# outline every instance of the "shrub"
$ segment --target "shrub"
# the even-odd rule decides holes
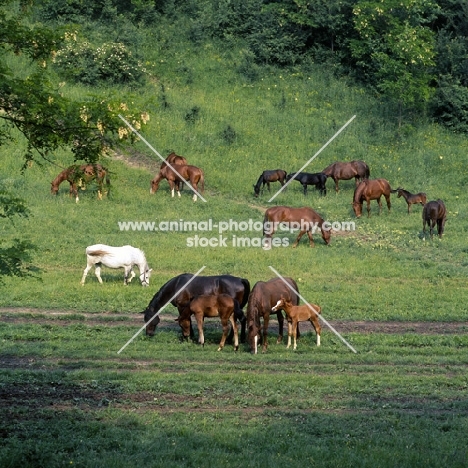
[[[147,71],[124,44],[120,43],[105,43],[99,47],[95,47],[87,42],[78,43],[74,41],[69,41],[65,47],[57,52],[54,61],[59,73],[68,78],[81,83],[93,86],[98,85],[102,82],[109,84],[128,84],[141,83],[147,73]]]

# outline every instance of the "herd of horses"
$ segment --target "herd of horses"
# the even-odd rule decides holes
[[[288,323],[288,349],[293,338],[295,350],[299,333],[299,322],[310,321],[316,333],[318,346],[320,346],[321,327],[319,322],[321,307],[315,304],[299,305],[299,292],[297,284],[292,278],[274,278],[267,281],[258,281],[251,289],[249,280],[231,275],[199,276],[183,273],[167,281],[153,297],[144,312],[146,335],[153,336],[160,319],[159,314],[169,302],[180,312],[177,321],[185,339],[194,336],[191,318],[193,314],[197,323],[199,344],[204,345],[204,317],[220,317],[223,331],[218,350],[222,350],[228,337],[233,340],[236,352],[240,342],[248,342],[251,352],[257,354],[260,344],[264,353],[268,347],[268,330],[270,315],[276,313],[278,324],[278,344],[283,340],[284,317]],[[385,198],[389,212],[391,208],[390,194],[395,193],[406,200],[409,215],[413,204],[423,204],[423,233],[429,225],[431,239],[436,225],[439,237],[443,235],[446,218],[446,209],[442,199],[427,202],[426,193],[413,194],[400,187],[393,190],[386,179],[371,179],[368,165],[364,161],[334,162],[321,172],[315,174],[300,172],[288,174],[282,169],[263,171],[254,187],[254,194],[257,198],[265,184],[270,191],[270,183],[279,181],[282,186],[296,179],[301,185],[306,196],[308,185],[314,185],[325,197],[327,179],[332,178],[339,193],[339,180],[356,179],[352,204],[355,215],[361,217],[364,201],[370,217],[370,201],[377,200],[380,214],[382,208],[381,197]],[[101,284],[100,265],[112,268],[124,268],[124,284],[126,285],[136,276],[133,270],[134,266],[139,267],[141,286],[148,286],[151,273],[144,252],[129,245],[118,247],[97,244],[86,248],[87,265],[81,280],[82,286],[90,269],[94,266],[97,279]],[[272,237],[280,223],[300,223],[299,233],[293,247],[297,246],[302,236],[308,234],[310,246],[314,246],[312,232],[318,228],[326,245],[330,245],[330,229],[322,229],[324,219],[310,207],[275,206],[266,210],[264,218],[264,236],[266,249],[271,245]],[[200,168],[188,164],[184,157],[171,153],[162,164],[158,173],[151,182],[150,193],[156,193],[163,178],[168,181],[173,198],[176,189],[180,197],[181,184],[186,183],[194,189],[193,200],[197,199],[198,187],[204,191],[204,174]],[[68,181],[70,185],[70,194],[78,201],[78,187],[83,189],[93,180],[98,188],[98,197],[102,198],[103,193],[110,190],[109,171],[100,164],[72,165],[60,173],[51,183],[51,193],[57,194],[61,182]],[[240,340],[238,334],[238,321],[240,325]]]
[[[397,193],[398,198],[403,197],[406,201],[408,214],[411,214],[411,206],[420,203],[423,207],[422,216],[424,237],[428,226],[431,239],[436,225],[439,238],[443,235],[447,214],[444,202],[439,199],[427,202],[427,195],[423,192],[414,194],[400,187],[392,190],[389,182],[384,178],[370,179],[370,168],[364,161],[358,160],[347,162],[335,162],[318,173],[297,172],[288,174],[281,169],[263,171],[254,187],[254,196],[258,197],[266,184],[270,192],[270,183],[278,181],[283,186],[293,180],[297,180],[303,187],[303,194],[307,195],[307,187],[312,184],[323,196],[327,195],[326,184],[328,177],[334,180],[336,193],[339,193],[339,180],[355,179],[355,188],[352,203],[353,210],[357,218],[362,217],[363,204],[366,203],[368,217],[370,217],[371,207],[371,201],[376,200],[379,207],[379,215],[382,210],[382,196],[385,200],[389,211],[391,207],[390,193]],[[302,215],[309,215],[311,208],[296,208],[281,206],[279,210],[272,209],[267,210],[268,221],[277,221],[300,222]],[[312,210],[315,221],[319,222],[320,227],[324,220]],[[300,233],[293,247],[295,247],[305,231]],[[307,231],[310,241],[310,245],[313,246],[311,231]],[[329,246],[329,234],[327,238],[321,234],[325,242]]]
[[[251,353],[257,354],[259,345],[262,345],[263,352],[267,351],[269,318],[272,313],[277,315],[278,323],[278,344],[283,340],[284,311],[288,324],[288,348],[291,344],[291,337],[294,337],[294,350],[297,346],[296,339],[299,334],[298,322],[310,320],[317,334],[317,346],[320,346],[320,337],[321,329],[318,317],[321,312],[320,306],[312,304],[299,307],[299,290],[296,282],[291,278],[274,278],[267,281],[258,281],[251,290],[249,279],[229,275],[209,276],[196,276],[185,272],[167,281],[152,298],[148,306],[143,312],[147,336],[154,336],[156,328],[160,321],[160,312],[169,303],[178,309],[179,315],[176,320],[180,325],[184,339],[193,338],[194,334],[190,316],[195,315],[198,329],[198,342],[204,346],[203,326],[205,317],[219,317],[224,328],[218,352],[223,348],[229,333],[229,322],[231,326],[230,335],[234,336],[234,350],[238,351],[239,343],[237,321],[239,321],[241,331],[240,342],[248,342]],[[246,316],[242,309],[247,306]]]

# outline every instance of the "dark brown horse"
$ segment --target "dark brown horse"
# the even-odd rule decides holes
[[[102,199],[104,185],[105,183],[107,194],[109,194],[110,184],[110,180],[107,169],[100,164],[88,164],[84,165],[75,165],[71,166],[59,173],[57,177],[51,182],[51,192],[54,196],[58,193],[60,184],[65,181],[69,181],[70,187],[69,191],[70,196],[74,196],[77,203],[79,202],[78,191],[78,187],[85,191],[86,184],[94,180],[98,187],[98,198]]]
[[[389,182],[385,179],[373,179],[371,180],[364,180],[355,189],[353,200],[353,208],[355,213],[358,218],[362,216],[362,207],[364,200],[367,202],[367,207],[368,217],[370,217],[370,200],[377,200],[379,207],[379,215],[382,209],[381,197],[384,196],[386,200],[388,209],[390,212],[391,206],[390,198],[391,188]]]
[[[433,237],[433,230],[436,224],[439,238],[442,238],[443,233],[446,220],[446,208],[442,200],[439,199],[435,201],[431,201],[424,205],[422,214],[424,239],[425,238],[426,228],[426,223],[429,227],[431,240]]]
[[[290,231],[299,229],[299,233],[292,247],[295,248],[298,244],[303,235],[307,232],[309,239],[310,247],[314,247],[314,242],[311,234],[320,229],[322,237],[327,246],[330,242],[330,229],[322,228],[324,221],[321,216],[312,209],[308,207],[299,208],[284,206],[276,206],[266,210],[264,218],[263,228],[264,242],[264,249],[270,249],[272,241],[271,238],[275,231],[276,232],[279,227],[286,228]]]
[[[288,322],[288,341],[287,348],[291,347],[291,335],[294,339],[293,349],[296,350],[297,346],[297,336],[296,332],[298,327],[298,322],[310,321],[317,335],[317,346],[320,346],[321,327],[317,316],[321,313],[321,307],[315,304],[295,305],[290,301],[283,297],[281,297],[276,306],[272,310],[273,312],[282,308],[286,314]]]
[[[281,278],[274,278],[266,282],[260,281],[255,284],[248,298],[247,315],[248,341],[252,353],[257,354],[258,345],[261,340],[263,352],[266,352],[268,345],[267,340],[269,320],[272,309],[278,302],[282,296],[287,298],[296,306],[299,302],[299,297],[285,284]],[[284,318],[280,307],[275,313],[278,319],[279,333],[277,343],[281,343],[283,336],[283,332]],[[296,282],[291,278],[286,277],[285,280],[295,291],[299,292]],[[261,319],[263,319],[263,334],[262,332]]]
[[[239,314],[239,303],[228,294],[221,294],[219,295],[201,295],[192,299],[176,320],[182,328],[183,337],[187,339],[190,335],[191,323],[191,315],[194,315],[197,323],[198,331],[198,342],[204,347],[204,337],[203,326],[205,317],[219,317],[222,324],[223,332],[218,351],[222,350],[229,332],[229,322],[234,333],[234,348],[237,352],[239,344],[237,324],[235,318],[235,312]]]
[[[392,193],[398,193],[398,198],[403,197],[407,204],[408,214],[410,214],[411,204],[420,204],[424,206],[426,203],[426,193],[421,192],[416,194],[413,194],[408,191],[400,187],[392,191]]]
[[[362,180],[369,178],[370,174],[369,166],[363,161],[359,160],[355,160],[350,162],[335,162],[325,168],[322,172],[328,177],[332,178],[335,182],[336,188],[336,192],[339,192],[339,180],[349,180],[355,177],[356,185]]]
[[[270,183],[273,182],[279,181],[282,187],[285,183],[285,179],[287,175],[286,171],[279,169],[274,170],[266,170],[262,173],[254,186],[254,196],[258,197],[260,193],[261,186],[263,191],[265,185],[267,185],[268,191],[271,192],[270,187]]]
[[[193,298],[202,295],[214,295],[227,294],[237,301],[240,307],[235,310],[236,319],[241,322],[241,342],[245,341],[245,325],[246,321],[242,309],[247,303],[248,297],[250,293],[250,284],[247,279],[229,275],[209,276],[194,276],[193,274],[185,273],[172,278],[163,285],[153,297],[148,306],[143,312],[146,325],[146,336],[154,336],[157,324],[160,322],[159,314],[161,309],[169,302],[178,309],[180,315],[183,313],[187,306]]]
[[[174,164],[174,165],[163,167],[151,182],[150,194],[153,194],[158,190],[160,181],[164,179],[168,181],[171,191],[172,198],[174,195],[174,190],[177,189],[179,198],[181,196],[179,188],[181,182],[186,181],[190,181],[191,186],[198,192],[198,184],[200,184],[202,194],[204,190],[204,174],[202,170],[195,166]],[[197,201],[197,193],[194,193],[193,197],[193,201]]]
[[[169,164],[174,165],[174,164],[181,165],[187,165],[187,161],[185,157],[177,155],[176,153],[172,152],[172,153],[168,155],[161,165],[160,168],[161,169],[165,167]]]

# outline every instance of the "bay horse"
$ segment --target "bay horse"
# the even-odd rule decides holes
[[[426,223],[429,227],[431,240],[433,237],[433,230],[436,224],[439,238],[443,238],[442,237],[444,230],[447,215],[445,206],[444,202],[440,199],[435,201],[431,201],[424,205],[422,214],[424,239],[425,238],[426,228]]]
[[[203,347],[205,341],[203,327],[205,317],[220,317],[223,330],[222,337],[218,348],[218,352],[222,350],[229,332],[229,322],[234,334],[234,350],[237,351],[239,346],[237,324],[235,318],[235,311],[239,316],[239,303],[228,294],[221,294],[219,295],[202,295],[194,297],[182,312],[176,320],[182,328],[183,337],[187,339],[190,335],[191,323],[191,315],[194,315],[197,323],[198,331],[198,341]]]
[[[339,191],[339,180],[348,180],[354,178],[357,186],[360,180],[361,181],[370,177],[370,170],[368,165],[363,160],[354,160],[350,162],[334,162],[322,171],[327,177],[331,177],[335,183],[335,189],[338,194]]]
[[[311,208],[307,207],[298,208],[285,206],[275,206],[266,210],[263,224],[264,246],[266,250],[271,248],[271,237],[281,224],[287,226],[289,230],[299,229],[299,233],[292,247],[295,248],[306,231],[309,238],[310,247],[314,247],[314,243],[312,235],[319,227],[323,239],[326,245],[330,245],[330,229],[322,228],[324,221],[320,215]]]
[[[279,181],[282,187],[284,186],[287,173],[286,171],[279,169],[274,170],[264,170],[258,179],[257,182],[254,186],[254,196],[259,197],[261,185],[262,187],[262,192],[265,186],[267,185],[268,190],[271,194],[270,183],[273,182]]]
[[[74,196],[77,204],[79,202],[78,187],[80,187],[83,191],[85,188],[85,184],[95,180],[98,187],[98,199],[102,200],[103,188],[105,182],[107,194],[109,194],[110,186],[110,180],[108,170],[100,164],[86,164],[84,165],[73,165],[61,171],[51,183],[51,192],[53,195],[57,195],[61,183],[65,181],[69,181],[70,187],[69,191],[70,196]]]
[[[303,187],[304,195],[308,194],[307,193],[307,189],[308,185],[314,185],[318,191],[319,190],[321,195],[326,195],[326,186],[327,176],[323,173],[314,173],[301,172],[297,173],[292,173],[287,176],[286,181],[288,181],[293,178],[299,182]]]
[[[144,252],[137,248],[127,245],[120,247],[114,247],[101,244],[97,244],[86,247],[87,264],[81,280],[81,285],[84,285],[86,277],[90,269],[95,265],[95,274],[100,284],[102,284],[102,280],[100,274],[101,265],[111,268],[124,268],[124,285],[128,285],[135,276],[133,268],[136,264],[139,268],[140,274],[140,279],[142,286],[149,286],[149,279],[152,270],[148,266]]]
[[[390,192],[394,193],[398,193],[398,198],[403,197],[407,204],[408,214],[410,214],[411,204],[418,204],[425,205],[427,200],[426,193],[422,192],[416,193],[418,194],[413,194],[408,191],[404,189],[400,187]]]
[[[151,182],[150,194],[154,194],[158,190],[161,180],[165,179],[168,181],[171,191],[171,196],[174,197],[174,190],[177,189],[178,195],[180,198],[180,183],[184,181],[190,181],[191,186],[198,192],[198,184],[200,184],[202,193],[204,192],[204,173],[200,168],[190,165],[185,165],[175,164],[173,165],[163,167]],[[197,201],[197,193],[194,193],[193,197],[193,201]]]
[[[255,284],[248,298],[247,315],[248,341],[252,353],[257,354],[259,341],[261,342],[263,352],[267,351],[268,344],[267,339],[270,314],[272,313],[272,309],[278,302],[281,296],[288,298],[296,306],[299,302],[299,296],[292,291],[284,282],[281,278],[274,278],[266,282],[260,281]],[[283,332],[284,318],[279,307],[275,312],[278,320],[279,332],[277,343],[281,343],[283,336]],[[292,278],[286,277],[284,279],[293,289],[299,293],[298,286]],[[263,331],[261,324],[261,319],[263,319]]]
[[[174,164],[181,165],[187,165],[187,160],[185,157],[178,155],[174,152],[170,153],[161,164],[160,169],[164,168],[165,167],[169,164],[174,165]]]
[[[250,282],[246,279],[230,275],[208,276],[197,276],[193,278],[194,274],[184,273],[172,278],[163,285],[153,297],[147,307],[143,312],[146,325],[146,336],[154,336],[156,327],[160,321],[159,314],[160,309],[169,302],[178,309],[180,316],[192,299],[197,296],[204,295],[214,295],[227,294],[239,303],[239,308],[235,309],[235,318],[241,322],[241,342],[245,341],[245,317],[242,309],[246,305],[250,292]],[[192,330],[190,336],[194,336]]]
[[[291,344],[291,336],[293,336],[294,341],[293,350],[297,350],[297,336],[296,332],[299,322],[310,321],[316,333],[317,338],[316,339],[317,346],[320,346],[321,327],[317,316],[321,313],[321,307],[315,304],[295,305],[290,301],[283,297],[277,303],[272,309],[273,312],[282,308],[286,314],[288,322],[288,341],[287,348],[290,348]]]
[[[370,200],[377,200],[379,207],[379,215],[382,209],[381,196],[385,197],[388,209],[390,212],[391,206],[390,198],[391,188],[389,182],[385,179],[375,179],[369,180],[369,179],[361,182],[355,189],[352,204],[356,217],[361,217],[362,213],[362,206],[365,199],[367,206],[368,217],[370,217]]]

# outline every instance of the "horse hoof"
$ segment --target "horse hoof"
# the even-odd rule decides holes
[[[222,350],[222,347],[219,347],[217,350],[218,352]]]

